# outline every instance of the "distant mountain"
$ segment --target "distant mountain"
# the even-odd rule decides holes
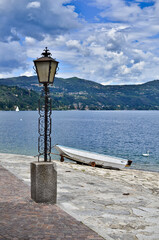
[[[25,76],[19,76],[21,77],[17,77],[0,79],[0,87],[1,85],[10,86],[16,86],[21,88],[25,88],[30,90],[30,89],[34,90],[38,90],[39,89],[40,91],[38,81],[36,76],[29,77]]]
[[[130,110],[134,109],[139,110],[159,110],[159,80],[155,80],[144,84],[136,85],[110,85],[104,86],[95,82],[74,77],[65,79],[61,78],[55,78],[53,87],[50,87],[51,96],[53,100],[53,109],[78,109],[85,110],[83,109],[106,110]],[[13,93],[14,88],[9,87],[17,86],[18,91],[27,91],[26,94],[28,97],[28,102],[31,98],[30,91],[34,97],[32,100],[32,106],[24,104],[24,109],[37,109],[37,104],[36,102],[39,97],[39,94],[41,90],[41,87],[39,87],[38,81],[36,76],[28,77],[23,76],[17,77],[4,79],[0,79],[0,109],[12,109],[7,105],[2,107],[2,102],[8,104],[7,96],[11,97],[10,94]],[[11,98],[10,103],[12,102],[12,108],[15,104],[15,100],[19,99],[23,102],[24,100],[19,98],[21,97],[17,93],[18,97],[16,98]],[[5,85],[6,89],[3,89]],[[22,87],[22,90],[18,89]]]

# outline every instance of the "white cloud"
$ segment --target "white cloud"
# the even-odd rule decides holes
[[[158,57],[156,56],[157,52],[153,53],[148,47],[146,49],[147,43],[142,43],[143,47],[137,42],[129,38],[129,32],[125,31],[128,29],[128,25],[112,24],[100,24],[88,25],[83,28],[78,35],[64,36],[58,38],[62,40],[58,47],[60,50],[60,47],[64,48],[65,55],[62,50],[59,57],[72,66],[77,76],[96,81],[104,83],[104,84],[111,83],[121,84],[126,83],[137,83],[155,79],[159,75],[159,71],[156,65]],[[131,34],[130,27],[129,29]],[[80,41],[78,40],[80,37]]]
[[[59,35],[61,33],[65,33],[79,27],[80,25],[78,18],[78,14],[74,10],[74,6],[68,5],[63,5],[70,1],[60,0],[56,1],[48,0],[42,0],[30,2],[28,4],[28,0],[11,0],[13,1],[5,0],[0,0],[0,13],[1,17],[0,34],[0,41],[7,41],[12,38],[13,39],[18,36],[23,37],[31,37],[36,39],[40,41],[44,38],[47,33],[53,36]],[[14,31],[11,30],[14,29]]]
[[[25,50],[17,41],[13,41],[9,43],[5,42],[0,42],[0,72],[4,74],[6,71],[6,75],[7,74],[13,71],[21,68],[23,70],[27,68],[27,59],[26,55]]]
[[[83,50],[81,49],[81,45],[79,41],[77,40],[70,40],[66,42],[66,46],[71,49],[75,49],[75,50],[79,51]]]
[[[19,75],[21,76],[25,76],[29,77],[34,75],[33,69],[32,71],[28,71],[24,72],[21,74]]]
[[[36,43],[36,39],[35,39],[31,37],[27,37],[25,38],[25,42],[27,45],[31,45]]]
[[[56,1],[48,0],[30,1],[28,4],[28,0],[0,0],[0,13],[1,17],[0,32],[0,68],[1,74],[5,72],[7,76],[11,72],[15,73],[14,69],[23,69],[23,72],[30,65],[27,58],[32,58],[36,57],[41,54],[41,50],[46,46],[50,46],[50,38],[54,39],[60,35],[64,35],[68,32],[78,28],[81,24],[78,19],[78,14],[74,10],[74,6],[68,5],[63,5],[71,2],[66,0],[62,0]],[[26,71],[30,71],[29,69]]]
[[[101,17],[105,17],[113,19],[111,20],[123,21],[127,22],[128,21],[133,22],[135,18],[136,19],[139,14],[140,16],[141,11],[140,7],[138,7],[137,3],[131,3],[130,5],[126,5],[125,1],[121,0],[112,0],[114,1],[105,0],[104,2],[100,0],[98,2],[98,0],[96,1],[100,4],[101,2],[104,8],[102,12],[101,10]]]
[[[40,8],[41,5],[40,2],[35,1],[33,2],[28,3],[27,8]]]

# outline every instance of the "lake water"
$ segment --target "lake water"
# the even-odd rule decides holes
[[[131,168],[155,171],[159,171],[159,111],[52,111],[52,145],[58,144],[77,148],[109,155],[134,160]],[[9,112],[2,111],[0,113],[0,152],[5,153],[12,153],[28,155],[37,155],[38,124],[38,111],[32,111]],[[143,157],[141,153],[145,153],[149,150],[151,155],[148,157]]]

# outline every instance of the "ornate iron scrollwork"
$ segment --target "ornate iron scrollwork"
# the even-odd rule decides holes
[[[38,151],[39,153],[38,158],[38,162],[40,157],[42,154],[44,157],[44,161],[51,161],[51,155],[50,157],[51,149],[51,112],[52,114],[51,105],[52,103],[49,92],[48,84],[46,83],[43,88],[39,101],[39,108],[38,106],[39,111],[38,130],[39,134],[38,143]]]

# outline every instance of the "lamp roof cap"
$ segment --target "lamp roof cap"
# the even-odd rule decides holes
[[[52,54],[50,53],[48,48],[46,47],[43,51],[41,55],[43,56],[41,57],[36,60],[34,60],[34,62],[45,61],[53,61],[58,63],[58,61],[55,61],[57,60],[51,57]]]

